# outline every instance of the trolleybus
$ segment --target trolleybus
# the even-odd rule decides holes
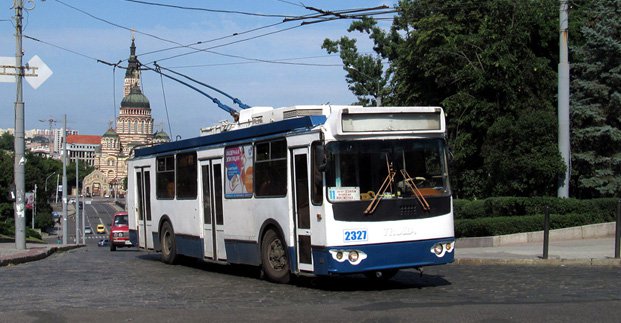
[[[163,262],[172,264],[182,255],[218,263],[260,266],[266,278],[274,282],[287,283],[292,275],[316,275],[323,276],[360,273],[376,278],[390,278],[400,269],[452,263],[454,259],[454,235],[452,199],[448,173],[444,113],[440,107],[373,107],[320,105],[282,108],[258,107],[242,110],[236,122],[223,122],[202,130],[199,137],[136,149],[128,162],[128,186],[127,203],[131,239],[134,245],[145,249],[159,251]]]

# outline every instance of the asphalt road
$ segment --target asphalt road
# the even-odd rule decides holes
[[[160,263],[159,254],[133,249],[120,249],[114,253],[107,248],[97,247],[97,239],[87,239],[87,247],[56,254],[40,261],[0,268],[0,322],[102,322],[106,321],[167,322],[243,321],[414,322],[578,322],[582,321],[617,322],[621,314],[621,267],[491,266],[453,265],[426,268],[423,276],[413,270],[402,271],[393,280],[386,282],[372,282],[361,275],[330,278],[301,278],[288,285],[278,285],[260,279],[258,270],[253,268],[206,264],[190,260],[174,266]]]
[[[114,204],[114,199],[102,198],[94,197],[96,198],[86,198],[92,202],[86,205],[81,209],[79,209],[79,222],[81,227],[82,223],[82,219],[84,218],[86,225],[92,229],[93,234],[85,234],[86,239],[100,239],[107,235],[112,220],[112,216],[118,209]],[[68,242],[73,243],[75,238],[76,229],[75,228],[75,205],[70,205],[68,215],[68,234],[67,236]],[[96,228],[98,224],[103,224],[106,229],[106,233],[102,234],[96,234]],[[82,242],[82,229],[80,228],[80,242]],[[85,216],[83,217],[83,212],[85,212]],[[81,199],[79,203],[83,203]],[[60,229],[56,232],[61,232]],[[61,225],[58,225],[59,229]]]

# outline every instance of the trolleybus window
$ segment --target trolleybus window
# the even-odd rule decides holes
[[[176,184],[177,198],[195,199],[197,196],[197,173],[196,152],[191,152],[189,153],[177,154],[176,159]]]
[[[449,189],[445,142],[441,139],[418,139],[414,140],[402,140],[335,142],[327,144],[327,163],[326,178],[328,190],[328,196],[331,201],[364,200],[372,199],[378,193],[384,198],[415,198],[412,187],[416,187],[425,196],[437,196],[450,194]],[[386,180],[387,187],[383,193],[379,191]],[[391,172],[394,176],[392,180],[388,179]]]
[[[156,189],[156,197],[159,199],[173,199],[175,195],[174,172],[174,155],[157,157]]]
[[[255,173],[254,177],[255,187],[255,192],[256,196],[285,196],[287,189],[287,178],[286,173],[287,169],[286,160],[286,141],[282,139],[272,141],[259,143],[255,144]]]
[[[312,159],[313,161],[311,169],[312,173],[311,194],[311,199],[313,204],[318,205],[322,205],[323,191],[322,189],[323,185],[323,175],[320,168],[325,162],[325,156],[321,142],[314,142],[312,145]]]

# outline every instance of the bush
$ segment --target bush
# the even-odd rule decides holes
[[[9,222],[5,223],[0,223],[0,235],[3,235],[14,238],[15,234],[15,226],[13,222]],[[41,240],[42,238],[40,234],[36,231],[30,228],[31,227],[26,227],[26,238],[28,239],[32,238],[33,239]]]
[[[501,217],[486,217],[474,219],[459,219],[455,221],[455,233],[456,237],[474,237],[510,234],[523,232],[540,231],[544,229],[544,214],[538,214],[536,215],[515,216]],[[550,214],[550,229],[557,229],[598,223],[609,222],[613,220],[614,214],[606,215],[602,213],[593,213],[589,214]]]
[[[616,210],[618,199],[614,198],[605,198],[588,200],[568,199],[562,199],[551,197],[495,197],[482,200],[454,200],[455,219],[471,219],[487,217],[518,216],[538,214],[543,214],[547,206],[550,214],[597,214],[601,216],[608,214],[614,214]]]

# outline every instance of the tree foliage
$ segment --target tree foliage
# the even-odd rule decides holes
[[[572,125],[572,186],[576,196],[583,197],[618,196],[621,192],[621,120],[621,19],[621,0],[593,1],[581,30],[584,43],[575,49],[577,63],[573,64],[572,75],[571,117]]]
[[[25,186],[26,192],[32,192],[37,185],[37,216],[35,220],[35,227],[42,228],[52,225],[51,213],[52,209],[48,202],[55,192],[56,178],[55,174],[60,174],[62,177],[62,165],[61,161],[40,156],[36,154],[26,153],[25,156],[26,161],[25,168]],[[14,216],[13,201],[9,201],[9,193],[13,186],[14,180],[14,139],[12,135],[5,134],[0,142],[1,143],[7,142],[0,150],[0,222],[12,222]],[[75,182],[75,163],[70,163],[67,167],[68,186]],[[79,172],[80,181],[94,169],[84,163],[80,163]],[[30,223],[32,216],[31,210],[26,210],[27,227],[31,225]]]
[[[449,144],[453,151],[452,182],[456,195],[463,198],[482,197],[497,195],[520,195],[553,194],[558,176],[564,172],[564,166],[557,149],[555,107],[558,30],[558,0],[533,1],[487,0],[410,0],[401,1],[390,32],[382,32],[371,19],[355,23],[349,29],[368,33],[373,41],[377,57],[389,60],[390,103],[396,105],[442,105],[447,113]],[[354,41],[344,37],[337,41],[326,40],[323,47],[333,52],[338,48],[345,65],[363,64],[364,55],[358,54]],[[355,87],[356,79],[349,77],[350,88]]]

